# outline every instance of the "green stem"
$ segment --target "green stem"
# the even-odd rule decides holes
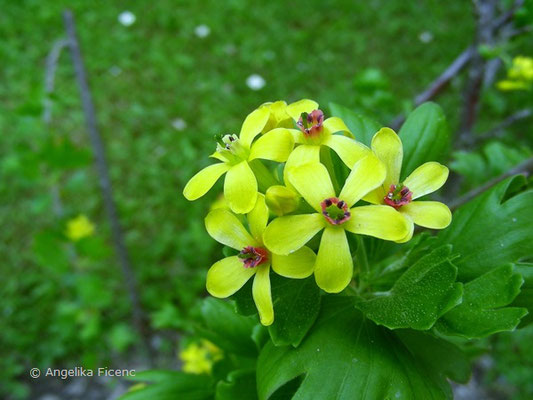
[[[269,169],[260,161],[260,160],[256,159],[248,163],[250,166],[258,182],[258,186],[260,191],[265,192],[269,187],[274,185],[278,185],[279,183],[275,178]]]
[[[336,172],[333,163],[330,152],[328,148],[323,145],[320,150],[320,158],[322,163],[327,169],[331,178],[334,189],[336,193],[340,193],[341,188],[338,181]]]
[[[355,256],[357,263],[359,274],[359,293],[366,288],[367,279],[370,271],[366,249],[362,236],[356,235],[357,244],[357,248]]]

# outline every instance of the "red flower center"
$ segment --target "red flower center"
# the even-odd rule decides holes
[[[258,247],[247,246],[242,249],[238,255],[242,262],[245,268],[253,268],[268,261],[268,254],[267,250],[262,248]]]
[[[307,136],[315,136],[321,133],[323,129],[323,125],[324,115],[321,110],[317,109],[308,114],[307,112],[302,113],[297,123],[298,126],[303,133]]]
[[[344,201],[334,197],[323,200],[321,203],[322,213],[328,222],[333,225],[339,225],[345,222],[350,219],[351,215],[347,205]]]
[[[384,198],[384,202],[388,205],[393,207],[396,209],[411,202],[413,193],[405,186],[403,184],[395,185],[391,184],[389,191]]]

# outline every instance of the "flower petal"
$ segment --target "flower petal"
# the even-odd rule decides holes
[[[405,179],[404,184],[413,194],[412,198],[415,199],[435,191],[442,187],[448,178],[449,171],[447,167],[437,162],[427,162],[416,169]]]
[[[317,211],[322,212],[321,203],[324,200],[335,196],[335,192],[328,171],[324,165],[315,162],[301,165],[292,169],[288,172],[289,181],[309,204]]]
[[[345,231],[342,228],[330,226],[325,229],[321,240],[316,262],[315,267],[315,278],[318,286],[329,293],[338,293],[345,289],[351,281],[353,273],[353,263]]]
[[[367,235],[376,237],[380,239],[396,241],[405,238],[409,232],[409,223],[403,215],[390,206],[382,205],[370,205],[366,206],[355,207],[351,209],[351,218],[343,225],[345,229],[353,233]]]
[[[236,213],[247,213],[254,207],[257,197],[257,181],[251,169],[246,161],[242,161],[242,162],[231,167],[228,171],[225,179],[224,190],[225,197],[231,209]]]
[[[341,159],[349,168],[352,168],[356,162],[367,156],[371,153],[370,149],[364,145],[352,139],[345,136],[337,135],[331,135],[323,144],[331,148]]]
[[[275,272],[280,275],[288,278],[299,279],[308,277],[313,273],[316,257],[315,253],[308,247],[304,246],[290,255],[284,255],[272,254],[272,267]]]
[[[205,223],[206,229],[209,235],[220,243],[238,250],[242,250],[245,246],[253,246],[257,245],[257,241],[252,238],[252,237],[244,227],[240,221],[234,214],[227,210],[218,208],[210,212],[205,219]]]
[[[289,130],[282,128],[278,128],[270,131],[260,137],[257,141],[252,144],[249,161],[258,158],[282,162],[286,161],[294,146],[294,140]]]
[[[382,185],[377,188],[364,196],[363,197],[362,199],[372,204],[384,204],[383,200],[386,194],[384,190],[383,185]]]
[[[247,218],[250,230],[257,242],[262,243],[263,241],[262,236],[265,229],[267,225],[269,216],[269,210],[266,204],[265,200],[265,196],[262,194],[258,194],[256,203],[253,209],[247,214]]]
[[[352,133],[341,118],[335,117],[331,117],[327,119],[326,119],[323,124],[325,135],[329,135],[333,134],[337,132],[341,132],[345,133],[352,138],[353,138],[353,134]]]
[[[270,269],[268,265],[262,265],[257,267],[257,271],[254,278],[252,292],[254,301],[259,313],[260,320],[262,325],[267,326],[271,325],[274,320],[274,313],[271,292],[270,277],[269,275]]]
[[[241,141],[245,146],[249,148],[254,138],[261,132],[268,121],[270,116],[270,110],[266,107],[259,107],[247,116],[241,128],[240,134],[239,136]]]
[[[284,182],[286,186],[292,188],[288,176],[289,171],[298,166],[312,162],[318,163],[320,160],[320,146],[314,145],[305,145],[300,145],[293,150],[289,156],[284,168]]]
[[[408,222],[409,226],[409,230],[407,235],[403,238],[399,240],[397,240],[394,242],[401,243],[405,243],[411,240],[413,236],[414,232],[414,224],[412,220],[404,213],[402,213]]]
[[[294,215],[286,216],[274,219],[267,227],[263,235],[264,243],[269,250],[273,253],[281,255],[287,255],[301,248],[325,226],[326,222],[324,218],[321,214],[307,214],[303,215]]]
[[[207,274],[207,278],[206,287],[209,293],[214,297],[223,298],[230,296],[239,290],[257,271],[253,268],[245,268],[240,260],[237,256],[231,256],[223,259],[215,263],[209,270]]]
[[[452,217],[451,211],[449,209],[445,204],[433,201],[415,201],[401,207],[400,212],[408,215],[413,221],[417,225],[432,229],[444,229],[451,223]]]
[[[386,169],[384,164],[375,156],[371,154],[363,159],[355,163],[352,170],[347,178],[343,188],[339,196],[340,199],[345,201],[350,208],[352,206],[364,196],[381,185],[386,176]]]
[[[387,176],[384,181],[383,185],[387,191],[391,184],[398,184],[399,182],[403,155],[403,149],[401,140],[397,134],[390,128],[381,128],[374,136],[371,143],[371,147],[381,161],[385,164],[387,171]]]
[[[297,121],[302,113],[305,112],[309,113],[314,110],[319,108],[319,104],[314,101],[306,99],[302,99],[287,106],[286,112],[296,121]]]
[[[229,170],[230,166],[223,163],[218,163],[209,166],[201,170],[191,178],[184,188],[183,193],[184,197],[190,201],[195,200],[201,197],[206,193],[207,193],[220,177],[224,173]]]

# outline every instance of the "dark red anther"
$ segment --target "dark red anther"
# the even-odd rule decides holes
[[[238,256],[242,261],[245,268],[253,268],[268,261],[268,254],[267,250],[259,247],[247,246],[241,250]]]

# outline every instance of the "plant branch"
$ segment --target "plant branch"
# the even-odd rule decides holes
[[[74,17],[71,11],[65,10],[63,16],[70,50],[80,91],[83,109],[91,142],[95,155],[95,161],[104,202],[107,214],[110,221],[114,246],[122,269],[122,273],[132,306],[132,313],[134,325],[143,338],[147,356],[151,355],[147,332],[144,322],[144,315],[137,290],[137,286],[127,249],[125,245],[122,228],[118,218],[117,210],[113,198],[112,184],[110,180],[103,142],[98,129],[93,102],[87,79],[86,73],[75,29]]]
[[[471,200],[492,187],[501,181],[511,176],[520,174],[528,176],[533,172],[533,158],[530,158],[508,171],[490,180],[484,184],[468,192],[464,195],[459,198],[455,201],[450,203],[449,208],[453,211]]]
[[[460,144],[461,147],[466,148],[470,148],[480,143],[494,138],[498,138],[504,136],[504,130],[508,127],[519,121],[529,118],[533,116],[533,109],[529,108],[520,110],[511,115],[495,127],[484,133],[474,136],[469,137],[469,141]]]

